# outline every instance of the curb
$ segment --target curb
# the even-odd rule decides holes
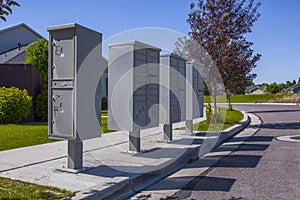
[[[152,171],[147,173],[139,174],[131,178],[123,180],[119,182],[109,186],[103,189],[103,185],[97,185],[90,188],[86,190],[81,191],[75,194],[75,196],[65,199],[82,199],[86,200],[101,199],[125,199],[148,187],[153,184],[166,177],[167,177],[185,166],[192,160],[198,159],[204,155],[209,152],[202,153],[202,155],[199,155],[201,145],[197,145],[197,147],[194,146],[189,148],[175,161],[157,170]],[[244,129],[250,123],[250,119],[246,112],[241,111],[244,115],[244,119],[237,124],[225,130],[220,133],[218,133],[219,137],[217,142],[213,148],[215,148],[219,146],[227,140]]]
[[[219,139],[214,148],[218,147],[219,146],[223,143],[229,138],[230,138],[238,133],[244,129],[248,126],[250,122],[250,118],[247,113],[243,112],[245,111],[240,111],[243,113],[244,117],[242,121],[241,121],[237,124],[221,132]]]

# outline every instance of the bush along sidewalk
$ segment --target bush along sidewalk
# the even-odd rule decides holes
[[[4,87],[0,87],[0,122],[1,124],[6,123],[15,123],[19,122],[28,116],[30,112],[30,109],[32,105],[32,97],[29,96],[27,90],[21,90],[15,87],[8,88]]]

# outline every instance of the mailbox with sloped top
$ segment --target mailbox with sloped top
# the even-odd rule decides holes
[[[101,133],[100,124],[101,111],[100,106],[100,78],[105,69],[101,62],[102,54],[102,34],[77,24],[68,24],[49,27],[49,75],[48,79],[49,105],[49,117],[48,115],[49,129],[48,134],[50,138],[68,140],[68,168],[78,170],[82,169],[82,140],[99,137]]]
[[[160,49],[137,41],[130,41],[128,42],[118,43],[109,45],[108,84],[108,97],[109,101],[108,108],[108,129],[117,130],[129,131],[129,152],[140,152],[140,130],[158,126],[159,124],[159,111],[158,107],[159,101],[159,55]]]
[[[203,65],[199,63],[195,62],[187,62],[186,65],[186,118],[186,131],[189,135],[193,133],[193,119],[203,117],[203,79],[201,74],[203,73]]]
[[[165,55],[161,55],[160,58],[161,67],[160,68],[160,103],[161,107],[160,114],[160,123],[163,124],[163,140],[167,142],[172,141],[173,137],[172,132],[172,124],[177,122],[184,121],[186,117],[186,79],[185,81],[186,73],[186,60],[183,58],[175,54],[167,54]]]

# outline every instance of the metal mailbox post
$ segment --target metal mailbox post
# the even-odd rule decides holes
[[[168,54],[162,55],[160,57],[161,68],[160,66],[160,104],[164,110],[160,110],[160,123],[164,124],[163,127],[163,140],[167,142],[171,142],[173,138],[172,131],[172,124],[177,122],[184,121],[186,117],[186,82],[185,78],[186,74],[186,60],[183,58],[175,54]],[[167,112],[165,117],[164,112]]]
[[[109,45],[108,83],[108,97],[109,101],[108,108],[108,129],[117,130],[129,131],[129,152],[135,153],[140,151],[140,130],[148,128],[159,126],[159,111],[158,106],[153,106],[159,104],[159,57],[160,49],[137,41],[128,42],[113,44]]]
[[[82,168],[82,140],[101,136],[100,121],[101,114],[100,85],[100,79],[101,75],[105,69],[102,63],[102,34],[77,24],[68,24],[66,25],[52,26],[47,29],[49,33],[49,62],[48,66],[49,70],[48,85],[49,99],[48,103],[49,111],[48,121],[49,127],[48,134],[49,138],[68,140],[68,169],[80,171]]]
[[[186,65],[186,85],[187,83],[186,92],[186,131],[189,135],[193,133],[193,119],[203,117],[203,79],[201,75],[202,71],[203,71],[203,67],[204,66],[199,63],[193,62],[187,62]]]

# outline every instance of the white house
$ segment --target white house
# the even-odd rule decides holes
[[[262,85],[254,85],[247,87],[245,90],[245,94],[247,95],[251,95],[255,94],[259,95],[260,94],[264,94],[263,90],[264,88],[264,86]]]
[[[299,93],[300,91],[300,83],[296,84],[286,89],[287,92],[290,93]]]

